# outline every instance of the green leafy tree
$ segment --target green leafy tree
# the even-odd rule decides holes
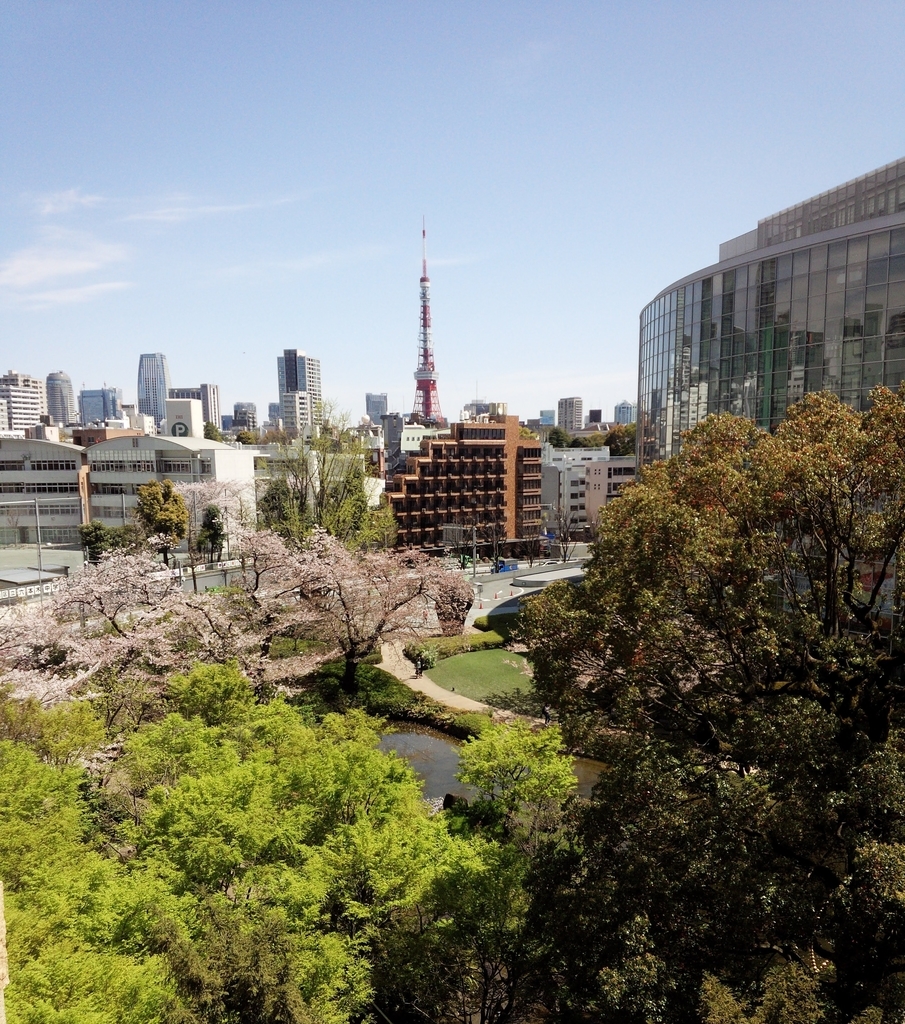
[[[84,772],[45,764],[22,744],[0,740],[0,876],[4,879],[11,983],[4,993],[10,1021],[90,1021],[94,1024],[142,1024],[161,1019],[168,997],[163,967],[158,958],[139,953],[128,921],[144,902],[158,895],[142,878],[127,880],[123,867],[95,852],[87,810],[81,795],[87,786]]]
[[[203,512],[197,536],[197,546],[202,553],[207,553],[212,561],[219,558],[226,540],[226,531],[223,515],[220,509],[214,505],[208,505]]]
[[[153,539],[168,565],[169,552],[186,536],[189,522],[189,512],[182,497],[169,479],[162,482],[151,481],[137,488],[137,496],[136,517],[149,537]]]
[[[462,782],[475,788],[482,798],[499,804],[508,815],[515,815],[525,807],[538,808],[547,805],[559,806],[577,784],[571,768],[571,758],[564,754],[561,731],[554,726],[535,731],[522,721],[511,725],[491,725],[484,729],[479,737],[470,738],[461,749],[458,777]]]
[[[811,394],[792,407],[773,435],[729,415],[710,418],[686,436],[680,455],[646,470],[642,482],[602,512],[594,558],[580,588],[555,585],[528,603],[521,617],[540,695],[558,706],[569,742],[596,752],[606,764],[592,803],[575,815],[574,850],[549,857],[533,881],[536,913],[557,935],[548,977],[567,978],[557,995],[573,1007],[593,1007],[604,1021],[691,1020],[708,973],[736,992],[758,995],[766,969],[797,963],[818,976],[816,1000],[836,1019],[848,1021],[863,1013],[899,1014],[905,1006],[905,887],[905,764],[901,735],[903,642],[899,627],[895,565],[905,531],[905,396],[876,388],[870,412],[856,413],[828,394]]]
[[[134,526],[110,527],[101,520],[93,520],[79,526],[79,534],[81,543],[86,552],[89,561],[97,563],[103,554],[111,551],[136,549],[140,544],[141,538]]]
[[[560,427],[552,427],[547,434],[547,442],[555,448],[565,448],[569,447],[572,441],[571,435]]]
[[[541,955],[546,933],[529,922],[526,877],[531,863],[511,845],[498,844],[476,836],[453,843],[439,860],[436,872],[415,910],[399,915],[393,928],[378,934],[378,955],[374,974],[375,1004],[392,1019],[427,1019],[458,1024],[493,1024],[538,1018],[544,1011],[538,1000],[539,984],[545,965]]]
[[[188,674],[171,676],[168,685],[168,696],[178,711],[186,718],[200,717],[206,725],[221,725],[243,720],[254,706],[255,698],[250,681],[240,672],[236,664],[232,663],[218,665],[197,665]]]
[[[615,426],[606,434],[600,443],[609,447],[611,456],[618,457],[635,455],[636,445],[636,423],[626,425],[620,424]]]
[[[573,448],[582,448],[580,447],[593,448],[600,447],[606,445],[606,436],[599,432],[585,436],[573,438],[569,446]]]
[[[223,442],[223,436],[219,427],[213,422],[207,421],[204,425],[203,435],[205,439],[219,442]]]
[[[255,433],[249,430],[239,430],[235,436],[235,440],[241,444],[246,445],[255,445],[259,444],[259,438]]]

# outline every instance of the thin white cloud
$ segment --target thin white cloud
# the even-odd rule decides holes
[[[0,287],[17,291],[25,290],[47,281],[94,272],[126,259],[128,250],[123,245],[103,242],[85,233],[67,231],[56,228],[45,230],[39,243],[20,250],[0,263]]]
[[[265,260],[223,268],[218,273],[223,276],[246,277],[255,277],[283,272],[290,273],[305,273],[327,266],[334,266],[368,261],[384,257],[391,251],[388,246],[378,245],[368,245],[348,249],[318,252],[297,258],[285,260]]]
[[[0,263],[0,292],[9,303],[31,307],[87,301],[109,292],[132,286],[130,282],[118,281],[109,282],[89,280],[85,283],[63,286],[68,279],[90,277],[128,259],[129,252],[126,246],[102,241],[87,233],[47,227],[42,231],[38,242],[13,253]]]
[[[297,201],[297,196],[280,198],[275,200],[228,204],[201,203],[193,200],[189,197],[174,197],[170,200],[149,210],[141,211],[127,215],[123,220],[130,221],[140,221],[156,223],[179,223],[204,217],[246,212],[253,210],[269,209]]]
[[[76,208],[93,207],[106,201],[104,197],[97,195],[83,194],[80,189],[70,189],[36,197],[36,202],[39,213],[46,216],[68,212]]]
[[[51,289],[43,291],[35,291],[16,297],[15,303],[30,309],[35,309],[51,306],[87,302],[107,294],[120,291],[134,287],[134,282],[124,281],[113,281],[59,289]]]

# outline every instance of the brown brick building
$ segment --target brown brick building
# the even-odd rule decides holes
[[[479,547],[486,553],[490,544],[497,552],[500,542],[528,536],[539,528],[541,517],[541,449],[539,440],[520,438],[518,416],[489,417],[487,422],[452,423],[450,437],[426,438],[421,442],[421,454],[407,459],[407,473],[394,475],[393,489],[387,496],[398,522],[398,544],[438,552],[444,548],[443,526],[454,524],[476,528]]]

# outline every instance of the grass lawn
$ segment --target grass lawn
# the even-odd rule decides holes
[[[525,658],[519,654],[500,649],[491,649],[458,655],[439,661],[436,666],[426,671],[425,675],[437,685],[476,700],[485,701],[491,695],[511,693],[516,690],[530,690],[532,686]]]

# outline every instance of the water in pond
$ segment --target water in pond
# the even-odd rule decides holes
[[[459,752],[460,742],[439,732],[421,727],[410,726],[397,728],[380,739],[380,750],[393,750],[406,759],[424,782],[424,794],[427,799],[441,798],[448,793],[469,797],[474,797],[474,790],[454,778],[459,765]],[[578,794],[588,797],[602,767],[599,762],[577,757],[572,765],[578,781]]]

